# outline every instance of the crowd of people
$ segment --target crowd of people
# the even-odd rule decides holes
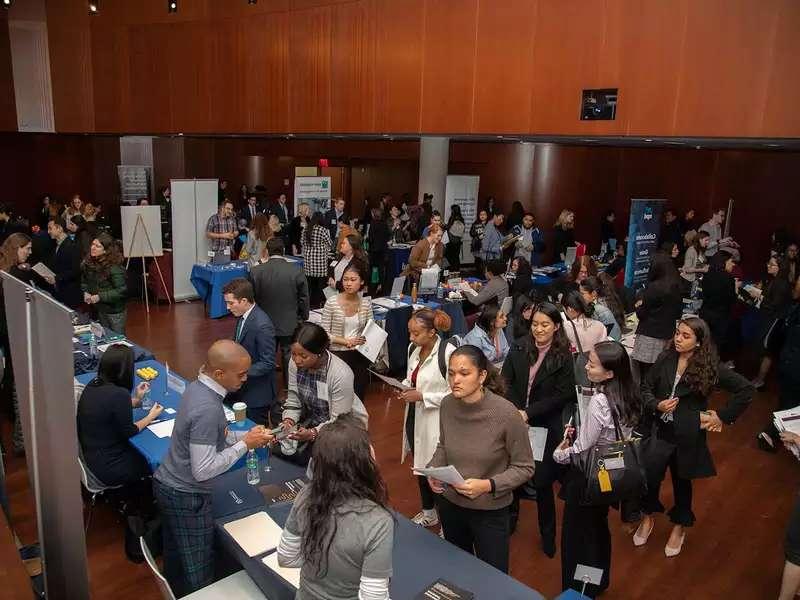
[[[407,326],[410,340],[402,388],[392,398],[404,404],[401,463],[408,455],[419,490],[419,509],[412,521],[502,571],[509,572],[509,544],[520,517],[520,501],[536,501],[541,551],[551,559],[560,551],[563,588],[584,588],[572,578],[579,563],[603,570],[602,580],[582,590],[594,598],[611,585],[610,507],[633,528],[632,545],[646,545],[664,508],[658,495],[669,469],[674,496],[664,556],[678,557],[694,524],[693,480],[717,475],[707,439],[734,424],[776,365],[781,410],[796,406],[800,380],[800,293],[798,246],[783,232],[776,232],[763,276],[745,282],[739,266],[742,249],[723,233],[724,210],[696,228],[693,212],[665,211],[660,250],[652,258],[646,287],[631,291],[620,282],[625,249],[615,230],[616,213],[608,210],[599,226],[603,247],[596,257],[580,253],[565,274],[545,286],[533,284],[532,272],[549,252],[563,260],[575,246],[575,213],[564,209],[547,237],[518,201],[506,216],[490,197],[468,230],[459,209],[442,219],[427,193],[420,204],[395,203],[388,193],[353,220],[339,198],[324,215],[301,203],[294,217],[283,194],[267,207],[243,187],[238,212],[222,187],[219,210],[205,227],[212,249],[250,260],[250,276],[228,282],[222,294],[235,323],[228,338],[213,343],[195,381],[186,387],[167,454],[147,490],[148,467],[127,441],[161,414],[158,403],[138,422],[131,417],[147,390],[146,383],[134,388],[131,348],[112,346],[102,355],[96,379],[81,392],[77,414],[80,445],[87,467],[106,484],[131,486],[159,512],[163,526],[165,574],[177,595],[205,587],[213,580],[212,481],[251,449],[269,445],[276,456],[307,467],[311,481],[296,498],[278,549],[279,564],[301,568],[301,592],[314,597],[388,599],[394,524],[386,487],[368,433],[369,360],[358,351],[366,324],[374,318],[372,298],[388,293],[386,249],[391,242],[414,242],[404,273],[412,284],[432,265],[461,271],[462,244],[468,234],[477,276],[485,282],[478,293],[464,295],[464,307],[474,307],[474,324],[463,338],[448,335],[453,323],[445,312],[428,308],[414,310]],[[48,200],[41,211],[49,242],[34,248],[35,232],[6,229],[0,250],[1,270],[47,289],[68,306],[93,311],[104,326],[124,334],[127,292],[118,243],[102,229],[86,229],[87,208],[78,198],[62,211]],[[748,304],[756,311],[758,370],[750,382],[732,363],[742,351],[736,312]],[[789,600],[800,588],[800,502],[788,530],[782,600]],[[244,402],[255,428],[235,434],[227,430],[222,403]],[[771,422],[758,436],[758,445],[769,452],[800,441],[800,437],[777,432]],[[451,485],[419,473],[421,469],[454,466],[464,482]],[[44,277],[30,267],[34,251],[56,276]],[[726,400],[713,410],[709,398],[719,390]],[[564,502],[560,537],[555,497]],[[322,308],[320,324],[307,321],[313,308]],[[303,267],[284,259],[288,252],[303,256]],[[7,328],[2,320],[3,350],[8,355]]]

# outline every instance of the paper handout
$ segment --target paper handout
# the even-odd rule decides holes
[[[502,302],[500,309],[501,312],[507,316],[511,314],[513,304],[513,300],[511,296],[507,296]]]
[[[546,428],[538,427],[528,427],[528,433],[529,441],[532,449],[534,460],[542,462],[547,439],[548,431]]]
[[[394,278],[391,290],[390,297],[397,297],[402,294],[406,279],[406,275],[402,275]]]
[[[376,360],[389,334],[373,320],[369,320],[363,330],[362,335],[366,340],[366,342],[356,347],[356,350],[372,362]]]
[[[383,375],[374,371],[370,370],[370,372],[377,377],[390,386],[403,391],[409,390],[413,388],[404,384],[400,381],[392,377]]]
[[[268,514],[262,511],[225,524],[225,529],[248,556],[253,557],[268,552],[277,548],[281,538],[282,530]]]
[[[454,466],[450,465],[442,467],[433,467],[421,469],[415,469],[413,473],[420,475],[433,478],[451,485],[462,485],[466,482],[463,477]]]
[[[40,262],[36,264],[30,269],[32,270],[44,278],[50,277],[55,279],[55,273],[50,269],[43,263]]]
[[[156,436],[160,438],[171,437],[175,422],[175,419],[169,419],[169,420],[153,423],[147,426],[147,430],[148,429],[153,432]]]
[[[323,289],[323,293],[326,300],[330,299],[331,297],[335,296],[339,293],[338,292],[335,288],[328,286]]]
[[[273,571],[295,588],[299,588],[300,580],[300,568],[281,567],[278,563],[278,559],[277,552],[270,554],[262,559],[263,564]]]

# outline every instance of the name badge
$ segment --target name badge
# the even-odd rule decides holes
[[[334,225],[338,224],[337,223],[337,218],[336,220],[335,218],[331,220],[331,224]]]
[[[621,457],[616,457],[614,458],[608,458],[604,459],[604,465],[607,470],[625,469],[624,459]]]
[[[335,267],[337,265],[337,261],[335,259],[333,262],[332,260],[329,266],[331,267]]]
[[[328,392],[327,383],[323,381],[317,381],[317,393],[319,398],[327,400],[328,398]]]

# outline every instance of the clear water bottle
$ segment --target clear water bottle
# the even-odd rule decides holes
[[[443,299],[444,294],[443,287],[441,283],[440,282],[437,286],[436,295],[439,300]]]
[[[89,352],[91,357],[96,358],[98,353],[97,344],[97,340],[94,332],[92,331],[89,338]]]
[[[260,483],[259,460],[257,455],[254,449],[250,449],[248,452],[246,461],[247,479],[248,484],[253,485]]]
[[[141,408],[148,411],[154,406],[154,402],[151,396],[151,390],[149,387],[145,392],[145,393],[142,399]]]

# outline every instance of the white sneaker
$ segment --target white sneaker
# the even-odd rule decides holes
[[[435,526],[439,524],[438,514],[434,511],[430,514],[426,514],[425,511],[421,511],[410,520],[416,524],[425,527],[431,527]]]

